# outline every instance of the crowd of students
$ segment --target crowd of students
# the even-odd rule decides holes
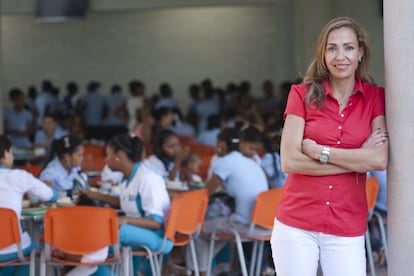
[[[190,85],[188,93],[191,101],[186,110],[182,110],[174,95],[173,87],[168,83],[161,83],[158,91],[152,95],[148,95],[145,85],[141,80],[131,80],[127,85],[129,93],[124,93],[121,85],[114,84],[106,94],[102,89],[101,83],[92,80],[83,90],[75,81],[67,82],[65,89],[65,95],[61,95],[60,88],[49,80],[44,80],[38,90],[35,86],[30,86],[26,93],[22,88],[12,88],[9,93],[11,107],[4,111],[4,131],[13,141],[14,146],[18,148],[45,147],[49,146],[52,140],[68,134],[81,139],[92,139],[106,141],[115,134],[133,132],[146,143],[150,142],[152,134],[159,128],[170,128],[179,135],[199,136],[200,142],[214,144],[214,139],[222,122],[230,126],[236,122],[254,124],[260,129],[270,125],[275,125],[281,129],[283,122],[283,112],[291,82],[287,81],[280,84],[277,90],[269,79],[264,81],[260,93],[252,93],[250,82],[244,81],[239,84],[229,83],[224,88],[213,84],[211,80],[207,79],[199,83]]]
[[[193,99],[184,117],[174,99],[171,86],[167,83],[161,84],[159,97],[145,98],[145,85],[139,81],[130,81],[129,86],[130,94],[127,100],[122,95],[120,86],[114,85],[109,96],[105,99],[99,92],[100,83],[92,82],[87,86],[88,94],[83,98],[79,98],[77,85],[72,82],[67,85],[68,95],[59,103],[56,99],[56,90],[50,82],[43,82],[42,91],[35,99],[31,98],[34,103],[26,102],[22,90],[14,89],[9,93],[14,107],[5,112],[5,135],[0,136],[0,173],[12,172],[18,176],[10,184],[22,175],[28,182],[15,196],[21,201],[23,194],[27,192],[44,200],[56,200],[55,192],[64,192],[70,197],[74,193],[84,195],[95,202],[123,210],[127,216],[120,218],[120,240],[122,245],[133,246],[145,245],[154,250],[160,250],[163,226],[170,204],[167,189],[168,181],[178,181],[188,188],[205,187],[212,198],[220,190],[234,201],[227,214],[208,211],[204,227],[205,234],[218,229],[228,231],[235,229],[242,233],[247,232],[255,199],[259,193],[272,188],[283,187],[287,175],[281,170],[279,150],[283,121],[283,112],[290,83],[281,84],[279,97],[275,96],[273,85],[269,80],[263,83],[264,98],[256,99],[250,94],[250,84],[243,81],[240,85],[230,84],[224,89],[214,88],[210,80],[205,80],[199,85],[191,85],[189,92]],[[120,196],[112,196],[90,190],[87,180],[81,172],[83,157],[82,141],[86,138],[106,141],[106,172],[123,173],[115,179],[120,184]],[[48,148],[49,156],[38,179],[13,167],[11,140],[14,147],[42,146]],[[181,141],[180,137],[193,137],[193,143],[215,146],[215,155],[211,161],[208,177],[203,180],[199,175],[202,158]],[[208,239],[202,234],[196,241],[198,263],[201,272],[207,271]],[[0,198],[0,206],[12,208],[19,214],[22,209],[10,205],[6,199]],[[184,258],[189,270],[194,269],[189,251]],[[134,271],[142,270],[141,260],[134,258]],[[228,251],[225,242],[217,244],[215,254],[221,250]],[[108,272],[103,268],[99,268],[94,275],[104,275]],[[173,244],[163,248],[164,253],[170,253]],[[9,256],[10,251],[0,253],[0,259]],[[258,231],[257,235],[269,235],[268,231]],[[0,183],[0,189],[12,189]],[[78,118],[78,124],[74,123],[73,118]],[[22,122],[13,122],[20,117]]]
[[[176,179],[190,184],[202,180],[197,173],[200,163],[199,156],[181,145],[178,135],[168,129],[160,129],[153,147],[153,154],[145,158],[145,144],[137,137],[124,134],[115,135],[106,144],[106,163],[110,170],[122,173],[123,177],[120,182],[120,196],[112,196],[90,190],[87,181],[81,174],[81,166],[83,159],[83,146],[80,139],[67,135],[53,141],[50,156],[44,165],[40,177],[36,178],[20,169],[13,168],[13,151],[11,142],[5,135],[1,136],[1,159],[2,171],[17,176],[8,185],[17,181],[23,176],[27,181],[15,197],[18,199],[13,204],[15,211],[20,214],[23,195],[27,193],[42,200],[57,200],[56,194],[63,192],[68,196],[75,194],[82,194],[95,201],[105,203],[112,207],[123,210],[127,216],[120,218],[120,240],[122,245],[135,246],[146,245],[155,250],[161,249],[162,229],[165,216],[168,212],[170,201],[167,191],[166,181]],[[215,222],[238,224],[238,230],[247,230],[254,201],[257,194],[269,188],[268,180],[273,176],[261,169],[261,160],[258,154],[263,139],[262,134],[257,128],[251,126],[241,130],[234,128],[223,128],[217,138],[217,156],[211,165],[211,178],[203,180],[206,184],[202,186],[208,189],[211,195],[218,190],[222,190],[235,200],[234,210],[225,217],[218,216],[206,221],[206,225],[222,225]],[[202,271],[206,271],[207,261],[201,256],[207,256],[208,249],[205,239],[201,238],[196,242]],[[7,198],[1,198],[0,206],[10,208]],[[106,268],[98,268],[94,275],[106,275]],[[16,193],[13,187],[4,187],[2,182],[1,189]],[[271,169],[281,174],[279,162]],[[275,156],[274,161],[279,159],[277,151],[265,153]],[[134,260],[135,271],[139,269],[140,260]],[[172,244],[168,247],[163,247],[166,253],[171,252]],[[187,266],[191,269],[191,260],[187,260]],[[24,249],[30,248],[30,240]]]

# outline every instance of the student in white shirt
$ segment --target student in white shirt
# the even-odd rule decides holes
[[[204,233],[210,233],[217,229],[223,232],[230,232],[234,230],[244,234],[248,233],[251,220],[251,214],[257,195],[262,192],[268,190],[267,180],[263,170],[253,159],[245,156],[238,150],[240,139],[238,130],[233,128],[226,128],[221,131],[217,139],[217,147],[216,151],[219,157],[214,163],[212,171],[214,173],[205,185],[211,196],[220,186],[230,196],[234,198],[235,205],[234,210],[230,210],[231,213],[226,216],[208,217],[204,222]],[[209,239],[201,235],[195,240],[197,253],[197,258],[200,272],[204,273],[209,265],[208,261]],[[186,259],[187,267],[194,271],[193,263],[189,249],[187,250]],[[214,256],[225,245],[225,241],[218,241],[215,245]],[[258,236],[263,236],[271,233],[263,229],[256,228],[254,234]]]
[[[174,132],[168,129],[160,129],[156,134],[153,140],[153,148],[152,146],[153,154],[145,161],[145,165],[157,174],[164,178],[166,180],[170,180],[172,181],[178,179],[180,170],[182,163],[189,155],[190,149],[182,146],[178,137]]]
[[[170,200],[163,179],[145,166],[141,165],[144,153],[144,145],[138,137],[131,137],[126,134],[120,134],[110,139],[106,147],[107,163],[111,170],[123,172],[124,177],[120,184],[120,196],[116,197],[89,190],[82,190],[80,191],[93,199],[106,203],[115,208],[121,209],[126,215],[119,218],[120,227],[119,232],[121,245],[136,247],[144,245],[150,249],[156,251],[161,250],[165,254],[169,253],[174,244],[170,241],[163,245],[163,228],[165,220],[165,216],[170,207]],[[134,276],[140,268],[140,256],[134,258],[133,262],[134,266]]]
[[[25,193],[29,193],[34,197],[42,201],[46,201],[53,202],[57,200],[58,196],[57,192],[52,189],[29,173],[23,170],[17,169],[12,169],[14,159],[11,141],[4,135],[0,135],[0,207],[12,209],[16,212],[18,218],[20,219],[20,214],[22,210],[22,201]],[[17,266],[10,268],[4,268],[0,267],[0,275],[29,275],[29,266]],[[0,248],[0,261],[5,261],[17,258],[17,249],[16,244],[5,248]],[[29,255],[33,247],[30,237],[27,232],[23,232],[21,228],[20,230],[22,242],[22,247],[24,255]]]

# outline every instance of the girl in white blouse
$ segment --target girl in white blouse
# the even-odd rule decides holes
[[[12,169],[14,159],[11,141],[4,135],[0,135],[0,207],[14,210],[19,220],[22,209],[22,201],[25,193],[29,193],[34,197],[42,201],[56,202],[58,196],[57,192],[35,177],[31,174],[23,170],[17,169]],[[29,270],[28,266],[15,266],[17,267],[0,268],[0,275],[29,275]],[[0,262],[17,258],[17,249],[16,244],[5,248],[0,248]],[[29,255],[33,247],[30,237],[27,232],[23,232],[20,228],[22,243],[22,247],[24,255]]]

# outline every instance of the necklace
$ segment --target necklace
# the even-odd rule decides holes
[[[345,96],[341,98],[339,98],[339,97],[334,94],[336,94],[334,90],[332,90],[333,94],[339,105],[341,107],[345,106],[348,103],[350,95],[349,96]]]

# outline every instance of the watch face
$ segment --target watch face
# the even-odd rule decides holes
[[[327,163],[329,159],[329,155],[325,154],[320,154],[320,162],[323,163]]]

